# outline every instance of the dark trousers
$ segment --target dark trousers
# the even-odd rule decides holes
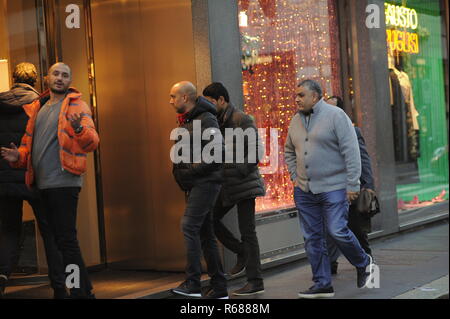
[[[214,209],[214,225],[215,233],[220,242],[227,248],[236,254],[247,257],[246,272],[248,282],[259,284],[263,282],[261,267],[259,244],[255,228],[255,198],[243,200],[237,203],[239,229],[241,236],[241,240],[238,240],[225,226],[222,221],[223,217],[235,206],[224,206],[219,196]]]
[[[188,195],[186,209],[181,223],[185,241],[187,257],[186,274],[186,280],[191,282],[195,286],[200,287],[201,267],[201,260],[202,250],[207,266],[207,270],[211,280],[211,286],[216,290],[221,290],[226,289],[227,285],[213,227],[212,210],[222,185],[215,183],[205,183],[200,185],[194,186]]]
[[[0,274],[9,277],[14,267],[17,263],[19,258],[19,244],[22,228],[23,200],[19,198],[5,197],[1,197],[0,202]],[[40,200],[36,197],[28,201],[34,212],[38,227],[44,243],[48,267],[48,273],[52,288],[57,289],[65,287],[65,277],[64,268],[61,255],[57,248],[54,236],[50,230],[48,222],[45,217]]]
[[[355,207],[352,205],[349,209],[348,224],[348,228],[353,232],[360,244],[363,249],[368,255],[372,255],[372,251],[369,244],[368,234],[370,231],[371,225],[370,227],[371,219],[363,216],[355,211]],[[327,241],[327,246],[329,258],[331,263],[336,262],[340,255],[340,252],[336,244],[332,238],[328,234]]]
[[[83,297],[89,295],[93,288],[89,279],[88,273],[83,260],[77,237],[76,223],[77,215],[77,209],[80,187],[68,187],[66,188],[59,188],[40,190],[39,192],[43,207],[43,212],[48,221],[50,230],[54,235],[58,249],[62,255],[65,271],[68,265],[74,265],[78,266],[79,272],[79,288],[71,288],[71,295],[75,297]]]

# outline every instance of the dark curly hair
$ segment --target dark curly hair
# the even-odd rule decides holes
[[[36,67],[32,64],[27,62],[22,62],[24,63],[19,63],[15,68],[13,73],[13,77],[14,83],[24,83],[29,85],[33,87],[37,80],[37,71]]]

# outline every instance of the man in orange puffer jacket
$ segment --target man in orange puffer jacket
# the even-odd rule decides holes
[[[98,147],[99,139],[91,114],[90,108],[81,99],[81,94],[75,89],[70,87],[72,80],[72,73],[70,67],[63,63],[57,63],[49,69],[48,76],[49,90],[43,93],[40,98],[31,104],[24,106],[25,111],[29,117],[26,129],[19,148],[12,144],[10,148],[1,148],[1,156],[14,167],[27,167],[26,184],[38,190],[48,222],[55,238],[57,246],[63,256],[64,266],[78,267],[79,273],[79,282],[75,278],[74,287],[69,287],[71,298],[95,298],[92,292],[93,287],[89,279],[79,246],[76,233],[76,221],[78,198],[83,182],[83,175],[86,170],[87,153],[93,151]]]

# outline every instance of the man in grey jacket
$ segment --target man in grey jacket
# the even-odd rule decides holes
[[[299,213],[302,229],[305,239],[305,246],[308,258],[312,268],[314,285],[307,290],[299,293],[299,297],[304,298],[334,297],[334,292],[331,282],[331,271],[327,250],[326,237],[327,231],[332,237],[344,255],[357,270],[357,285],[360,289],[372,280],[371,275],[373,263],[371,257],[364,252],[355,236],[347,226],[347,218],[349,207],[349,202],[357,197],[360,188],[359,181],[361,173],[361,162],[358,142],[355,131],[350,120],[345,112],[324,102],[320,85],[312,80],[305,80],[299,84],[296,90],[296,102],[300,110],[291,121],[285,146],[285,158],[291,178],[294,183],[294,200]]]

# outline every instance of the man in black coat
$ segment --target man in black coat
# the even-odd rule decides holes
[[[4,293],[7,281],[19,257],[19,243],[22,226],[23,200],[27,200],[33,210],[44,242],[49,270],[49,275],[55,298],[66,298],[64,267],[62,263],[62,258],[56,247],[54,239],[48,229],[48,224],[45,218],[37,195],[25,186],[25,169],[12,169],[8,162],[0,157],[0,262],[0,299]],[[33,88],[37,78],[37,72],[35,66],[29,63],[20,63],[15,68],[13,75],[14,84],[10,91],[0,93],[0,147],[10,147],[10,144],[20,145],[29,118],[22,106],[30,103],[39,97],[39,93]]]
[[[223,84],[215,82],[204,89],[203,95],[216,106],[218,113],[218,120],[222,134],[225,138],[226,159],[223,169],[224,179],[221,192],[214,208],[214,226],[216,235],[225,247],[237,254],[237,263],[231,270],[230,274],[235,276],[246,270],[248,284],[232,293],[239,296],[250,295],[264,292],[264,287],[261,268],[259,245],[255,227],[255,198],[266,194],[263,180],[259,173],[258,164],[262,149],[258,140],[258,133],[254,122],[251,117],[230,104],[229,94]],[[220,220],[237,204],[239,230],[241,235],[241,240],[237,239],[225,226]],[[238,135],[242,134],[241,138],[227,135],[227,129]]]
[[[371,232],[371,218],[368,216],[364,216],[356,211],[355,205],[351,204],[349,208],[348,222],[348,226],[355,235],[361,246],[368,255],[372,256],[372,252],[369,244],[368,233]],[[354,128],[358,139],[361,159],[361,165],[360,188],[374,192],[375,189],[371,165],[371,160],[366,147],[365,141],[359,128],[355,126]],[[332,239],[328,236],[327,240],[328,250],[331,266],[331,272],[333,275],[337,274],[338,263],[337,260],[340,254],[338,248]],[[345,111],[342,99],[336,96],[332,96],[327,101],[327,103],[337,106]]]
[[[179,287],[172,289],[173,293],[191,297],[203,297],[207,299],[228,299],[227,283],[225,278],[213,227],[212,211],[221,187],[222,175],[221,169],[222,165],[223,139],[217,122],[215,106],[202,97],[198,97],[196,88],[192,83],[184,81],[174,85],[170,92],[170,103],[175,109],[178,114],[179,129],[175,133],[176,142],[171,152],[171,158],[173,163],[173,174],[177,183],[186,194],[187,203],[182,221],[182,225],[187,253],[186,279]],[[207,265],[208,273],[211,278],[211,287],[202,292],[200,280],[201,274],[201,257],[202,249]],[[175,138],[172,132],[171,139]]]

